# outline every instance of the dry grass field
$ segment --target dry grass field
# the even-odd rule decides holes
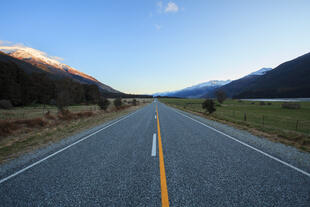
[[[60,114],[56,107],[50,106],[43,107],[43,106],[24,107],[20,108],[18,107],[11,110],[0,110],[0,163],[16,157],[20,155],[51,143],[55,142],[64,138],[78,133],[84,130],[91,128],[129,113],[142,107],[151,102],[151,99],[137,99],[140,103],[136,106],[132,106],[131,101],[133,99],[125,99],[123,102],[123,107],[118,111],[113,105],[113,100],[110,99],[111,103],[107,111],[101,111],[97,105],[87,105],[71,106],[67,108],[68,110],[66,113]]]

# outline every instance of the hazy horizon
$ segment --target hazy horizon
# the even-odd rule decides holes
[[[187,1],[183,0],[167,1],[92,1],[88,4],[77,1],[46,1],[42,2],[34,1],[12,1],[2,3],[1,18],[5,20],[0,22],[1,31],[0,38],[0,45],[21,45],[41,51],[63,63],[73,67],[120,91],[127,93],[144,94],[177,90],[211,80],[234,80],[264,67],[273,68],[284,62],[310,52],[310,24],[309,1],[253,1],[249,2],[239,1]]]

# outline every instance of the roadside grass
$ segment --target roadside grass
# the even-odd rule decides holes
[[[58,111],[57,107],[56,106],[48,105],[33,105],[35,106],[18,107],[14,107],[16,108],[10,110],[0,109],[0,120],[9,120],[24,119],[28,119],[42,117],[49,111],[51,115],[57,115]],[[69,106],[67,109],[72,112],[92,111],[96,111],[99,110],[99,106],[95,105],[76,105],[74,106]]]
[[[27,112],[29,113],[28,117],[32,117],[27,120],[39,119],[44,121],[45,125],[29,125],[25,124],[19,125],[12,130],[8,135],[0,136],[0,163],[4,162],[28,152],[58,141],[69,136],[73,135],[124,115],[140,108],[150,102],[150,100],[143,101],[140,101],[140,105],[134,106],[125,103],[121,110],[116,110],[112,103],[106,112],[101,110],[96,106],[75,106],[67,107],[70,111],[67,118],[61,118],[57,112],[57,111],[50,112],[48,116],[47,116],[37,112],[41,110],[41,106],[33,107],[29,107]],[[15,117],[19,117],[20,111],[25,109],[15,108],[14,110],[10,110],[12,114],[19,114]],[[26,122],[27,119],[20,120],[16,118],[14,119],[10,118],[9,122]],[[7,120],[1,120],[4,121],[9,121]]]
[[[210,115],[206,113],[202,108],[201,105],[204,99],[160,99],[161,102],[183,110],[193,112],[204,117],[229,124],[249,131],[254,134],[266,137],[272,140],[294,146],[305,151],[310,152],[310,102],[300,102],[301,108],[299,109],[286,109],[281,107],[283,102],[265,102],[265,105],[260,105],[260,102],[256,101],[226,100],[223,104],[219,104],[216,100],[216,112]]]

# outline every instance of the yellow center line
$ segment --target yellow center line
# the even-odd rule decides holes
[[[166,176],[165,172],[164,159],[162,145],[161,137],[159,120],[157,104],[156,107],[157,120],[158,138],[159,156],[160,173],[161,187],[161,193],[162,207],[169,207],[168,192],[167,187]]]

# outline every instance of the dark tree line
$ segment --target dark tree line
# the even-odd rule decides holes
[[[30,74],[26,73],[13,62],[0,62],[0,100],[9,100],[15,106],[23,106],[36,103],[43,104],[52,104],[69,105],[83,103],[98,103],[100,92],[98,86],[96,85],[81,84],[71,79],[52,79],[45,73],[34,73]]]

